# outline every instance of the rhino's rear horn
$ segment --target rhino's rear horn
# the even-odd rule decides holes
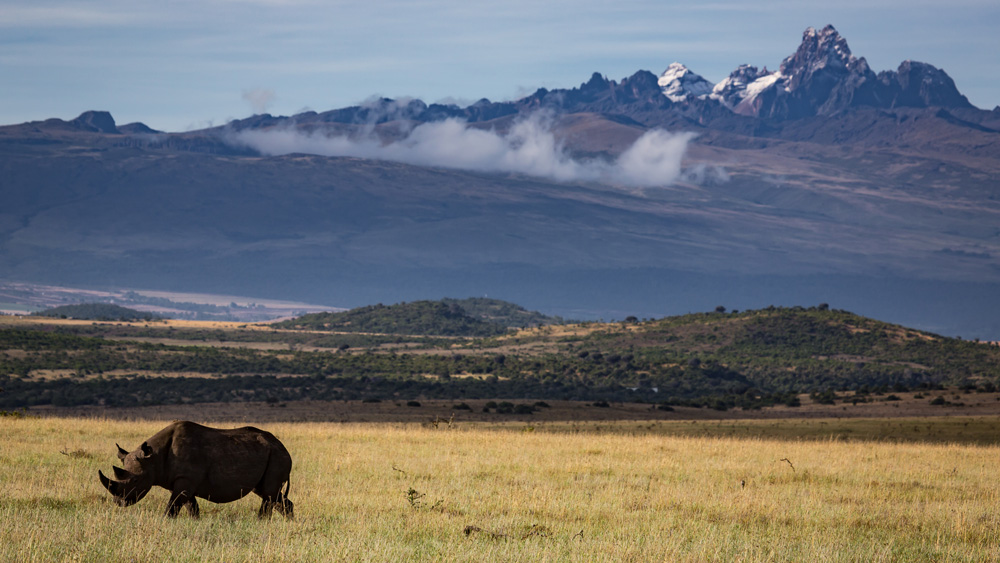
[[[127,456],[129,452],[124,449],[119,445],[116,442],[117,452],[117,456],[120,461],[124,461],[125,457]]]
[[[111,480],[107,477],[99,470],[99,478],[101,483],[113,496],[118,497],[123,496],[122,485],[120,482]]]
[[[120,481],[124,481],[135,477],[134,474],[124,469],[117,466],[113,466],[114,473],[116,479]]]

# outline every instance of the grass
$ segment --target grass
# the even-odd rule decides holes
[[[648,435],[665,435],[677,437],[810,441],[828,442],[832,441],[941,444],[1000,445],[1000,416],[949,416],[943,417],[856,418],[832,419],[740,419],[669,421],[616,420],[549,424],[543,423],[531,425],[534,430],[556,433],[582,433],[619,434],[631,436]]]
[[[261,522],[254,517],[259,501],[249,498],[222,506],[202,501],[202,519],[163,517],[168,493],[156,488],[135,507],[115,507],[96,479],[96,469],[110,470],[117,442],[131,449],[166,423],[4,417],[0,419],[0,561],[138,560],[331,561],[599,561],[983,561],[1000,559],[1000,516],[995,509],[1000,491],[998,447],[950,442],[926,443],[833,438],[810,434],[818,421],[740,421],[745,428],[785,425],[782,437],[724,435],[722,423],[660,423],[568,424],[430,427],[396,424],[278,423],[265,425],[285,443],[295,459],[290,497],[296,504],[296,519]],[[1000,421],[982,417],[968,422],[986,433]],[[699,428],[700,434],[682,435],[686,428]],[[924,425],[957,422],[926,419]]]

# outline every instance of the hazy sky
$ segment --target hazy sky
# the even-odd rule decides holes
[[[988,110],[1000,103],[1000,3],[995,0],[847,0],[819,2],[788,0],[675,2],[655,0],[510,0],[486,2],[471,0],[340,1],[336,0],[0,0],[0,125],[54,117],[69,119],[88,109],[110,110],[120,124],[139,120],[159,130],[184,131],[247,116],[263,108],[273,114],[288,115],[309,109],[320,111],[356,104],[374,95],[470,103],[479,98],[514,99],[539,88],[575,88],[595,71],[617,80],[643,69],[658,73],[676,60],[716,83],[742,62],[775,69],[798,45],[805,27],[833,24],[847,40],[855,56],[865,56],[874,71],[894,69],[905,59],[921,60],[946,70],[973,104]]]

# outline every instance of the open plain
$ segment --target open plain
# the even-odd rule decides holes
[[[0,418],[0,478],[5,492],[0,500],[0,561],[138,560],[324,561],[984,561],[1000,559],[997,505],[1000,480],[997,446],[971,437],[997,435],[997,417],[856,420],[674,421],[632,422],[398,424],[262,423],[285,443],[294,458],[290,498],[296,503],[296,519],[257,520],[257,500],[246,499],[221,506],[203,501],[201,519],[164,517],[168,494],[157,488],[133,508],[117,508],[97,480],[97,469],[109,470],[117,443],[132,449],[167,421],[13,417]],[[909,438],[897,440],[869,439],[851,429],[883,434],[891,427]],[[955,438],[923,443],[918,437],[937,434]]]

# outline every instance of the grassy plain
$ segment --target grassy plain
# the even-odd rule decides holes
[[[98,469],[110,470],[117,442],[132,449],[166,422],[4,417],[0,419],[0,561],[205,561],[606,561],[987,561],[1000,559],[1000,470],[998,446],[953,442],[892,442],[845,437],[839,424],[863,424],[857,421],[777,421],[566,423],[490,425],[482,422],[429,427],[415,424],[270,423],[263,425],[283,440],[295,459],[290,497],[296,504],[296,520],[257,521],[255,499],[220,505],[202,502],[202,519],[165,519],[166,491],[157,488],[138,504],[125,510],[112,504],[95,476]],[[958,427],[976,435],[994,432],[1000,419],[982,418],[873,421],[868,424],[923,425],[916,434],[955,434]],[[784,431],[739,435],[740,430],[783,425]]]

